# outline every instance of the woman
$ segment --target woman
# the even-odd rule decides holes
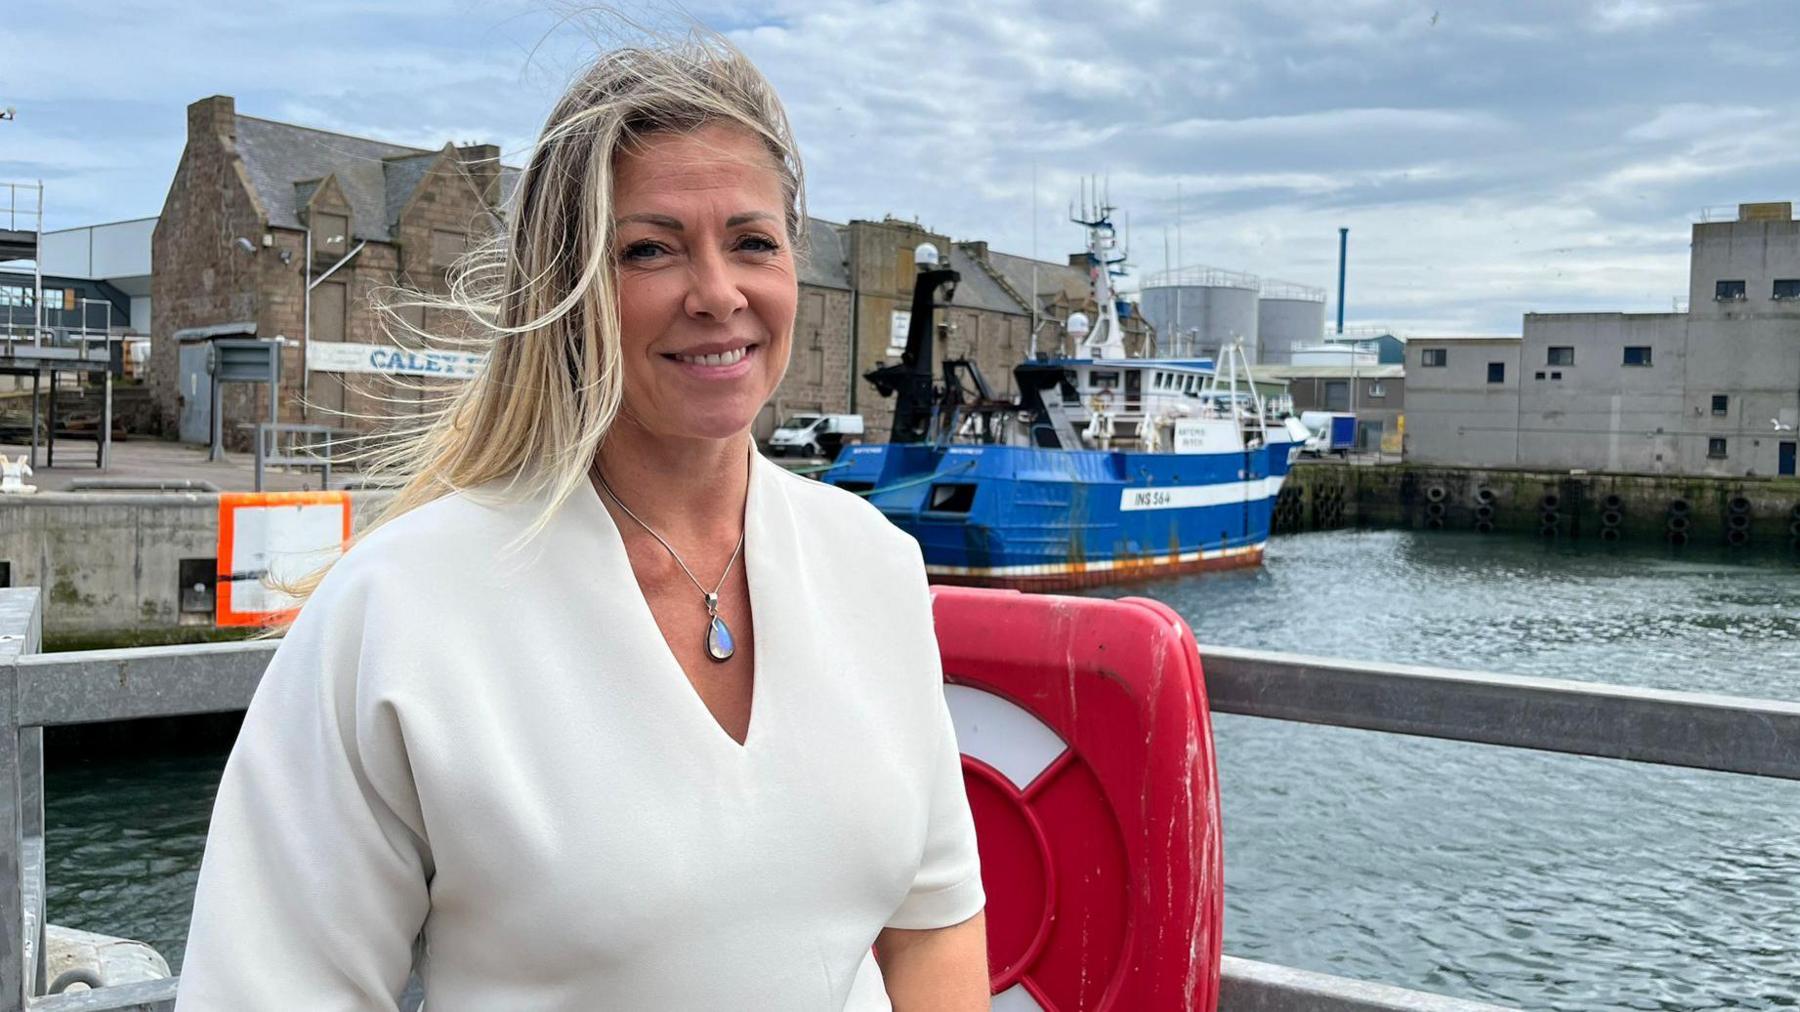
[[[748,428],[786,368],[797,299],[795,248],[803,220],[801,167],[779,103],[757,70],[722,42],[692,41],[603,55],[559,102],[520,182],[489,324],[497,336],[481,375],[458,393],[443,417],[399,452],[412,476],[379,522],[317,584],[269,665],[223,777],[199,882],[178,1009],[389,1010],[416,964],[431,1012],[622,1009],[986,1009],[982,887],[917,546],[854,496],[789,474],[757,456]]]

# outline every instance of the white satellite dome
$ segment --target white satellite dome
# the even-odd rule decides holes
[[[1070,314],[1065,325],[1069,334],[1076,337],[1084,336],[1089,333],[1091,326],[1087,315],[1080,312]]]
[[[934,268],[940,263],[940,256],[936,247],[930,243],[921,243],[915,248],[914,255],[915,266]]]

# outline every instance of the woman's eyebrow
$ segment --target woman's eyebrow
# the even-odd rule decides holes
[[[669,216],[651,213],[638,213],[616,219],[617,223],[643,223],[675,231],[681,231],[685,228],[679,220]]]
[[[641,223],[663,228],[673,231],[684,231],[684,225],[678,219],[665,215],[650,213],[639,213],[616,218],[617,223]],[[749,211],[734,215],[726,220],[725,227],[733,228],[756,221],[777,221],[776,215],[766,211]]]

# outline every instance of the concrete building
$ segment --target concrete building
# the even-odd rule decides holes
[[[1374,355],[1380,364],[1402,365],[1406,362],[1405,351],[1407,338],[1382,327],[1351,327],[1340,333],[1328,330],[1323,337],[1326,346],[1348,344],[1361,351]]]
[[[1419,463],[1722,476],[1791,475],[1796,471],[1796,427],[1800,425],[1800,228],[1788,203],[1742,204],[1732,219],[1702,221],[1693,225],[1688,312],[1527,314],[1509,359],[1500,347],[1415,337],[1407,347],[1412,403],[1408,456]],[[1495,382],[1483,372],[1504,361],[1504,376]]]
[[[1257,372],[1258,377],[1285,381],[1295,414],[1309,411],[1354,412],[1358,420],[1357,447],[1358,451],[1400,453],[1407,409],[1407,381],[1405,365],[1358,361],[1353,364],[1314,365],[1302,364],[1265,366]]]
[[[1411,463],[1455,463],[1476,466],[1512,466],[1518,459],[1520,337],[1419,338],[1408,341],[1406,365],[1408,412],[1403,452]]]

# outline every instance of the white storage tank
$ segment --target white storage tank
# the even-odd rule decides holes
[[[1253,275],[1202,266],[1194,266],[1166,271],[1150,276],[1140,293],[1139,302],[1143,316],[1157,329],[1159,354],[1166,356],[1216,356],[1220,348],[1234,340],[1241,340],[1247,359],[1257,362],[1260,280]]]
[[[1260,356],[1256,361],[1266,364],[1293,364],[1293,349],[1318,345],[1323,338],[1325,315],[1325,291],[1321,288],[1286,282],[1268,281],[1263,284],[1258,309],[1258,344]]]

